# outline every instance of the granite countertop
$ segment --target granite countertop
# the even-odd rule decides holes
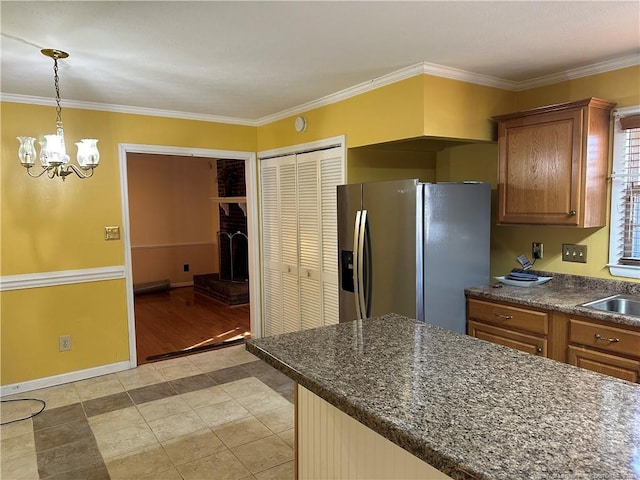
[[[527,354],[393,314],[381,317],[248,341],[246,349],[275,367],[303,386],[378,433],[455,479],[531,480],[536,479],[640,479],[640,386],[565,364]]]
[[[497,282],[492,285],[481,285],[465,289],[465,293],[468,297],[512,303],[520,305],[558,311],[569,314],[573,314],[619,324],[640,327],[640,317],[602,311],[578,306],[585,303],[617,294],[628,294],[640,297],[640,284],[636,283],[544,272],[531,272],[543,276],[553,276],[552,280],[543,284],[530,287],[520,287],[504,285]]]

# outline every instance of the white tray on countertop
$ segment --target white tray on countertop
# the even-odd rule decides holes
[[[538,280],[526,281],[514,280],[508,279],[504,276],[500,276],[496,277],[493,277],[505,285],[521,287],[529,287],[546,283],[554,277],[541,277],[543,276],[538,277]]]

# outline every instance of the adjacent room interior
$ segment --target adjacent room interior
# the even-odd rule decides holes
[[[248,245],[246,206],[246,187],[244,161],[211,158],[131,153],[127,157],[128,190],[131,239],[131,250],[136,326],[137,360],[139,364],[238,343],[250,336]]]

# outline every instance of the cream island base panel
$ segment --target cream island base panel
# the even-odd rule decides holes
[[[379,479],[418,479],[443,480],[451,478],[383,437],[333,406],[303,387],[297,384],[296,399],[297,471],[296,478],[300,480],[321,479],[343,479],[347,480],[364,479],[368,480]]]

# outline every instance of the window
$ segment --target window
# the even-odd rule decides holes
[[[640,278],[640,106],[616,110],[615,114],[611,205],[610,234],[609,268],[612,275],[635,278]]]

